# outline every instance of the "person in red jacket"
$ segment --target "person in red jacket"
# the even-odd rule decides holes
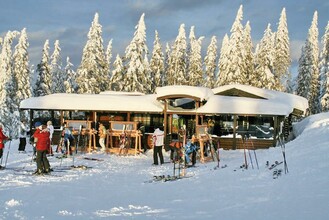
[[[46,156],[50,143],[50,135],[49,130],[48,130],[46,125],[42,125],[40,122],[36,122],[35,125],[36,130],[33,135],[34,138],[36,143],[36,148],[37,154],[36,158],[37,168],[35,174],[39,175],[43,173],[50,173],[50,167],[49,162]]]
[[[4,136],[3,130],[3,126],[0,122],[0,158],[2,163],[3,149],[5,145],[4,142],[6,140],[10,140],[10,138],[5,135]],[[0,163],[0,167],[1,169],[1,165]]]

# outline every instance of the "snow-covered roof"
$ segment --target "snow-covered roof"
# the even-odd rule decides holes
[[[132,92],[116,91],[102,91],[104,92],[100,92],[99,94],[114,95],[121,95],[134,96],[138,96],[145,95],[144,93],[138,92]]]
[[[296,95],[270,90],[262,89],[250,86],[244,85],[235,84],[231,85],[227,85],[213,89],[214,94],[220,94],[230,90],[235,89],[242,91],[242,92],[251,94],[258,98],[242,97],[215,95],[210,98],[205,105],[199,108],[197,112],[201,114],[250,114],[273,115],[289,115],[295,109],[301,110],[305,113],[308,106],[308,101],[304,98]]]
[[[295,95],[276,91],[261,89],[249,86],[235,84],[220,87],[212,90],[204,87],[180,86],[173,86],[159,87],[155,90],[157,94],[147,95],[140,93],[124,93],[120,92],[95,94],[55,94],[39,97],[33,97],[22,101],[20,105],[21,109],[67,110],[92,111],[132,112],[158,113],[162,113],[164,108],[163,104],[159,101],[163,98],[175,98],[175,105],[168,108],[167,112],[199,114],[229,114],[252,115],[288,115],[296,109],[305,112],[308,107],[308,102],[305,98]],[[185,109],[176,107],[187,102],[191,99],[207,100],[204,105],[197,109]]]
[[[201,100],[199,101],[208,100],[211,96],[215,95],[211,89],[204,87],[199,87],[180,85],[172,85],[174,86],[170,86],[158,87],[156,89],[156,96],[158,100],[166,98],[174,98],[191,97],[197,99]]]
[[[58,110],[79,110],[84,111],[88,110],[101,111],[107,111],[130,112],[141,112],[160,113],[163,111],[163,107],[161,103],[157,101],[155,95],[141,95],[133,96],[125,95],[93,94],[72,94],[59,93],[38,97],[34,97],[23,100],[20,104],[20,109],[42,109],[49,110],[47,109]]]

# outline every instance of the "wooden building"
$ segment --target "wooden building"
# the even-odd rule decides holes
[[[158,127],[163,127],[168,140],[178,139],[180,130],[184,128],[189,139],[196,131],[196,127],[200,125],[207,125],[208,131],[214,139],[220,140],[221,147],[227,149],[234,149],[247,147],[260,148],[266,148],[275,145],[276,136],[284,129],[289,132],[289,124],[293,117],[302,117],[308,109],[308,101],[304,98],[292,94],[256,88],[250,86],[234,84],[211,89],[202,87],[182,86],[169,86],[156,88],[156,94],[146,95],[141,93],[111,92],[105,92],[98,94],[55,94],[39,97],[34,97],[21,101],[20,110],[30,110],[31,127],[38,116],[38,112],[43,111],[49,112],[49,117],[58,128],[66,120],[75,121],[103,122],[107,128],[111,128],[110,122],[116,121],[128,122],[142,123],[145,127],[145,131],[143,144],[148,144],[151,148],[150,139],[144,139]],[[242,138],[247,136],[252,144],[247,145],[242,142]],[[287,122],[283,129],[282,122]],[[112,142],[108,145],[114,146]]]

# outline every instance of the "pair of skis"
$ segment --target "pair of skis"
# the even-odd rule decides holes
[[[248,151],[249,158],[252,168],[253,169],[254,169],[253,160],[249,149],[246,149],[246,145],[248,138],[247,136],[243,136],[241,140],[244,147],[244,168],[247,169],[248,169],[247,152],[245,151]],[[257,167],[258,170],[259,168],[258,161],[255,148],[251,139],[249,137],[249,140],[251,144],[251,148],[252,148],[254,153],[254,157]]]
[[[287,174],[289,172],[286,159],[285,148],[284,138],[282,133],[279,133],[277,140],[278,140],[278,144],[280,145],[283,158],[284,170],[285,174]]]

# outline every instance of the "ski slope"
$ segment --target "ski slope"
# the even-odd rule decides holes
[[[174,181],[148,183],[154,175],[173,175],[173,166],[170,162],[160,166],[152,166],[152,150],[145,155],[121,157],[113,155],[97,154],[79,154],[74,157],[61,160],[54,157],[49,158],[52,167],[60,172],[53,172],[53,176],[33,176],[19,169],[32,170],[36,168],[35,163],[31,163],[31,152],[24,154],[18,154],[18,140],[12,141],[6,170],[0,170],[0,219],[144,219],[224,219],[233,220],[244,219],[261,220],[308,219],[325,220],[329,217],[329,113],[323,113],[309,117],[298,123],[294,127],[296,139],[286,144],[287,163],[289,170],[288,174],[283,173],[277,179],[273,179],[273,170],[269,170],[265,165],[268,160],[270,164],[283,159],[280,147],[256,151],[260,169],[256,168],[255,160],[253,160],[254,170],[249,163],[249,170],[239,168],[244,162],[244,155],[243,150],[229,151],[220,150],[221,156],[220,166],[228,165],[226,168],[214,169],[218,162],[210,162],[203,164],[198,162],[196,167],[187,169],[187,178]],[[93,167],[89,169],[65,169],[72,165],[77,166],[81,165]],[[87,160],[83,157],[89,157],[103,159],[103,161]],[[165,161],[169,161],[169,154],[165,153]],[[283,169],[283,164],[279,164],[276,169]],[[6,156],[9,142],[4,153],[4,161]],[[27,150],[31,151],[32,147],[28,145]]]

